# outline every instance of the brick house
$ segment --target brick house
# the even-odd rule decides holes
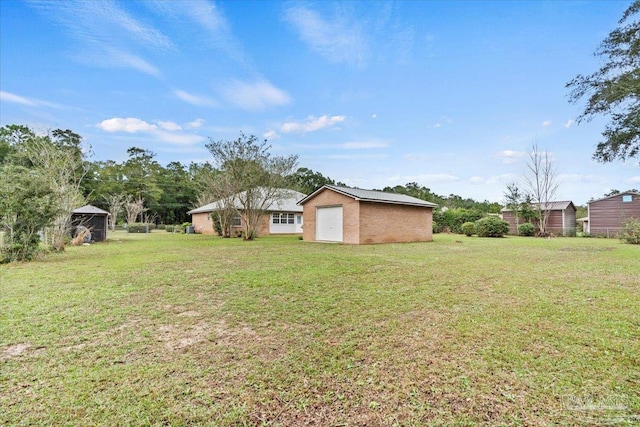
[[[330,185],[324,185],[297,203],[304,207],[303,214],[304,221],[303,240],[310,241],[339,242],[353,244],[432,241],[433,208],[438,205],[406,195]]]
[[[297,204],[297,201],[305,197],[305,194],[293,190],[285,189],[280,189],[278,192],[278,198],[270,203],[265,210],[265,214],[260,218],[258,229],[258,236],[262,236],[276,234],[302,234],[302,229],[303,219],[302,214],[303,208]],[[205,205],[187,212],[192,218],[192,222],[195,232],[199,234],[216,234],[212,214],[222,206],[222,202],[216,201]],[[239,235],[243,227],[242,219],[239,215],[233,219],[231,236]],[[242,206],[236,206],[239,210]]]
[[[587,220],[584,224],[584,231],[595,236],[602,236],[611,237],[616,236],[622,227],[624,221],[632,217],[640,218],[640,193],[629,191],[588,202],[588,215]]]
[[[542,212],[549,212],[547,223],[547,231],[556,235],[575,236],[576,230],[576,208],[572,201],[552,201],[554,202],[542,203]],[[509,223],[509,234],[517,235],[515,215],[513,211],[504,207],[501,211],[503,219]],[[539,223],[537,219],[533,221],[537,232],[539,229]],[[519,224],[525,222],[520,218]],[[533,208],[537,210],[537,205]]]

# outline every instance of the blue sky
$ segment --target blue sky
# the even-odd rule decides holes
[[[442,195],[454,194],[479,200],[502,201],[506,182],[519,181],[526,169],[526,154],[534,141],[554,156],[560,182],[557,198],[580,204],[611,189],[640,188],[638,160],[602,165],[590,159],[605,122],[604,118],[577,125],[574,121],[585,104],[569,104],[565,84],[579,73],[595,72],[600,62],[592,53],[615,25],[631,1],[528,1],[390,2],[144,1],[132,2],[0,1],[0,124],[26,124],[37,130],[68,128],[82,135],[94,152],[93,160],[124,160],[129,146],[154,150],[160,163],[212,160],[204,145],[210,140],[236,139],[241,132],[267,138],[274,154],[299,154],[299,163],[332,178],[360,188],[379,188],[415,181]]]

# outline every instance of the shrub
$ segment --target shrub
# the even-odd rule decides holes
[[[535,232],[535,228],[533,224],[529,223],[523,223],[518,226],[518,234],[522,236],[534,236]]]
[[[130,225],[129,223],[127,229],[128,233],[149,233],[151,229],[150,224],[146,223],[131,223]]]
[[[490,216],[480,219],[475,222],[475,230],[477,235],[481,237],[502,237],[508,233],[508,229],[509,225],[508,222],[494,216]]]
[[[164,228],[166,232],[168,232],[172,233],[174,230],[174,226],[172,225],[166,225]]]
[[[439,227],[437,222],[435,221],[433,221],[432,224],[432,230],[433,234],[436,234],[441,232],[440,228]]]
[[[471,222],[464,222],[461,227],[462,233],[466,235],[467,236],[471,236],[474,234],[475,230],[475,223]]]
[[[631,244],[640,244],[640,218],[631,217],[623,223],[623,227],[619,235],[620,238],[623,242]]]

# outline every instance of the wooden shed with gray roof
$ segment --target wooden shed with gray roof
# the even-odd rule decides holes
[[[297,203],[303,206],[303,218],[304,222],[303,239],[309,241],[335,242],[355,244],[432,241],[433,208],[438,205],[406,195],[331,185],[324,185]]]
[[[88,228],[91,233],[91,240],[98,242],[107,240],[108,220],[109,212],[105,211],[90,204],[73,210],[71,219],[72,227],[71,234],[75,236],[75,231],[80,225]]]
[[[572,201],[551,201],[540,205],[542,211],[548,214],[546,226],[547,231],[556,235],[571,236],[575,236],[576,232],[576,208]],[[504,208],[501,210],[503,219],[509,223],[509,233],[514,235],[517,234],[517,230],[515,214],[511,209]],[[537,233],[539,230],[539,222],[536,218],[533,222]],[[530,209],[537,210],[539,205],[535,203]],[[524,222],[521,218],[519,224]]]

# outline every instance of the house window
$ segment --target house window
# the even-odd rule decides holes
[[[272,216],[272,224],[294,224],[295,222],[295,217],[293,213],[273,213]]]
[[[231,222],[231,225],[234,227],[241,227],[241,217],[237,215],[238,216],[234,216]]]
[[[632,202],[632,195],[623,195],[622,198],[622,202]]]

